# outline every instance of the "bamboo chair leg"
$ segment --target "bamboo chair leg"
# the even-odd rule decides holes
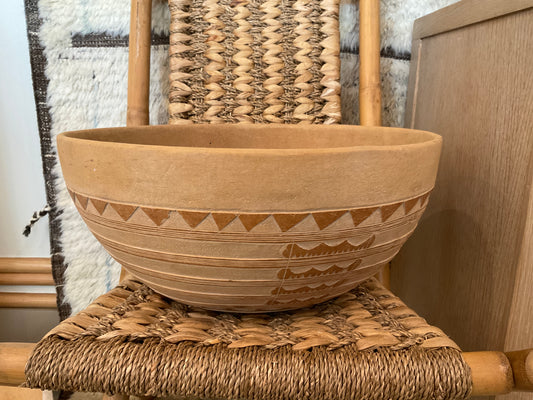
[[[364,126],[381,126],[381,98],[380,63],[380,4],[379,0],[359,0],[360,49],[359,78],[359,96],[360,124]],[[375,276],[386,288],[390,289],[390,262]]]
[[[381,126],[381,95],[380,72],[380,4],[379,0],[360,0],[359,3],[360,32],[359,36],[360,40],[359,93],[360,115],[360,124],[366,126]]]
[[[127,120],[127,126],[134,126],[149,125],[149,98],[150,76],[151,31],[152,0],[131,0],[129,44],[128,75]],[[122,281],[130,277],[126,270],[122,267],[119,281]]]
[[[151,33],[151,22],[152,0],[131,0],[131,6],[130,25],[129,48],[128,81],[127,120],[127,126],[149,125],[149,101],[150,69]]]

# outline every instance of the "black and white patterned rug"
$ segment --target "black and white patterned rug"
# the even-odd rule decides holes
[[[126,0],[63,0],[25,0],[26,14],[34,90],[39,126],[43,165],[48,203],[51,207],[50,222],[52,263],[60,305],[61,319],[81,310],[99,295],[109,290],[117,283],[120,267],[105,251],[88,230],[75,209],[67,192],[56,156],[55,136],[63,131],[125,125],[126,116],[127,78],[127,52],[130,2]],[[409,67],[412,23],[416,18],[452,3],[457,0],[381,0],[382,57],[381,70],[383,89],[383,120],[385,126],[402,126]],[[340,11],[342,107],[344,123],[358,124],[358,13],[356,0],[342,0]],[[151,124],[165,124],[167,120],[169,15],[166,3],[161,0],[154,0],[150,100]]]

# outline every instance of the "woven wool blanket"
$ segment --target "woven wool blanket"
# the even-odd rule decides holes
[[[32,71],[48,203],[52,209],[50,216],[51,250],[54,277],[57,287],[60,316],[64,318],[83,309],[98,296],[114,287],[118,281],[120,267],[105,251],[89,231],[78,214],[66,189],[55,151],[55,136],[64,131],[125,125],[126,108],[129,13],[130,0],[93,0],[89,2],[82,0],[25,0],[26,14]],[[455,2],[455,0],[382,0],[381,5],[381,72],[383,91],[383,125],[402,127],[409,67],[412,23],[418,17]],[[342,0],[339,12],[341,60],[341,93],[342,123],[358,124],[358,9],[356,0]],[[150,98],[151,124],[165,124],[168,120],[167,110],[169,87],[168,45],[169,17],[168,5],[163,0],[154,0]]]

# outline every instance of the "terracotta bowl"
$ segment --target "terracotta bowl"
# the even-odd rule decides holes
[[[379,271],[397,252],[416,227],[435,182],[441,147],[441,138],[432,132],[376,127],[308,125],[242,125],[182,125],[100,129],[64,133],[58,136],[58,151],[66,183],[79,212],[96,237],[113,257],[133,275],[161,294],[194,306],[216,310],[243,312],[260,312],[300,308],[338,296]]]

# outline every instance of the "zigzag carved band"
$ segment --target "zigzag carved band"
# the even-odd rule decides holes
[[[198,226],[211,215],[220,232],[237,219],[239,220],[248,232],[270,218],[276,223],[282,232],[289,231],[305,219],[311,215],[320,230],[327,228],[348,213],[356,228],[376,212],[381,212],[381,222],[385,222],[390,219],[395,212],[403,206],[404,215],[408,215],[418,203],[423,208],[426,204],[431,191],[410,199],[380,206],[324,211],[310,211],[295,213],[277,213],[261,212],[253,213],[245,212],[241,213],[231,212],[225,212],[176,210],[139,206],[91,198],[68,189],[74,202],[84,210],[91,204],[101,216],[107,207],[111,207],[125,223],[137,212],[142,212],[157,226],[163,226],[173,213],[178,213],[193,231]]]

